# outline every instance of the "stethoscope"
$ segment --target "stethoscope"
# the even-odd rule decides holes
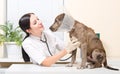
[[[50,50],[49,46],[47,42],[47,38],[45,34],[44,35],[44,40],[40,39],[40,41],[46,44],[48,51],[51,56],[53,56],[53,55]],[[60,59],[60,61],[65,61],[71,58],[72,56],[72,55],[67,58],[65,59]]]

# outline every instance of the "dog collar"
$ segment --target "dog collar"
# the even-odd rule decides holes
[[[58,31],[67,31],[67,32],[71,30],[73,27],[75,21],[72,16],[65,14],[65,15],[62,22],[60,28],[59,26]]]

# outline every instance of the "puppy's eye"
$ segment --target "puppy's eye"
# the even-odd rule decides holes
[[[55,22],[57,22],[57,19],[55,19]]]

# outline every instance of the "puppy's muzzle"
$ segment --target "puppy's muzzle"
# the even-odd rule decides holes
[[[57,30],[57,29],[51,26],[49,29],[54,32]]]

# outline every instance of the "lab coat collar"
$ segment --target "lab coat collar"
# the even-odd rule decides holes
[[[43,35],[45,35],[43,31],[41,36],[40,39],[40,40],[45,41],[46,41],[45,38],[45,36]]]
[[[40,40],[40,37],[34,36],[35,35],[30,35],[30,37],[35,39]]]
[[[43,31],[41,37],[33,36],[35,35],[30,35],[30,37],[38,40],[42,40],[45,41],[44,33]]]

